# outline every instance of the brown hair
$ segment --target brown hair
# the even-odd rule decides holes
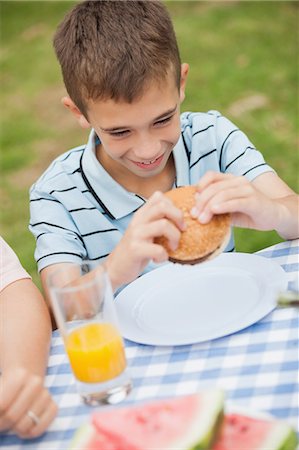
[[[164,81],[170,69],[173,71],[178,89],[180,81],[180,57],[175,35],[170,17],[165,7],[160,1],[150,0],[139,1],[135,0],[116,1],[112,0],[100,0],[98,1],[85,1],[75,6],[66,16],[57,29],[54,39],[54,46],[62,71],[64,82],[69,95],[83,114],[87,117],[87,99],[107,99],[122,100],[131,102],[143,93],[147,82],[154,80],[160,82]]]

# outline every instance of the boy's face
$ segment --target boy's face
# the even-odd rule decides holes
[[[180,136],[180,104],[184,98],[185,82],[189,66],[183,64],[182,69],[183,73],[180,91],[178,91],[173,74],[169,73],[167,80],[162,86],[154,82],[149,85],[141,97],[131,103],[117,102],[111,99],[104,101],[102,100],[88,103],[88,122],[95,130],[101,141],[101,145],[97,151],[97,157],[108,172],[115,178],[136,176],[140,178],[148,178],[160,174],[165,168],[170,155]]]

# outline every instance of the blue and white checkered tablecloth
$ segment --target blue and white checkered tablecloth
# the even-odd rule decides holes
[[[126,341],[126,352],[134,386],[131,394],[122,405],[134,403],[143,400],[193,393],[201,389],[215,387],[223,388],[226,393],[226,405],[230,410],[237,409],[268,413],[277,418],[286,420],[299,431],[298,418],[298,332],[299,328],[298,309],[293,308],[277,309],[255,324],[241,331],[225,337],[198,344],[174,347],[165,347],[142,345]],[[66,450],[75,431],[80,424],[87,423],[90,413],[95,410],[82,404],[76,390],[62,342],[57,331],[53,336],[46,382],[59,407],[59,414],[47,432],[40,438],[28,441],[22,440],[11,434],[5,434],[0,437],[0,447],[4,450],[16,450],[24,447],[33,450]],[[299,240],[280,243],[258,253],[264,257],[273,259],[284,268],[290,282],[298,278],[298,268]]]

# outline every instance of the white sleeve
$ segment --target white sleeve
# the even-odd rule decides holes
[[[6,287],[10,284],[20,279],[31,278],[29,274],[25,270],[22,266],[16,254],[4,240],[0,235],[0,292]]]

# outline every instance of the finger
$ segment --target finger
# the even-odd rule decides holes
[[[164,236],[168,240],[169,246],[174,251],[178,246],[179,241],[181,236],[181,233],[175,225],[170,221],[164,218],[148,224],[149,225],[144,226],[142,230],[140,230],[140,237],[143,241],[147,240],[153,241],[153,239],[157,237]],[[137,240],[140,246],[140,239]]]
[[[153,244],[152,258],[151,258],[153,262],[157,263],[161,263],[167,261],[169,257],[169,256],[166,250],[162,246],[157,244]]]
[[[140,222],[144,223],[159,219],[164,217],[172,221],[178,228],[182,230],[185,228],[183,216],[183,212],[178,208],[174,206],[170,199],[169,199],[160,192],[156,192],[149,200],[135,215],[132,222],[133,226]]]
[[[156,192],[152,198],[148,202],[147,209],[146,207],[143,216],[146,221],[150,221],[164,217],[166,217],[176,223],[179,228],[182,226],[183,219],[183,215],[180,209],[174,206],[171,200],[159,192]]]
[[[13,429],[16,423],[25,415],[32,404],[37,397],[40,393],[42,389],[42,378],[38,376],[32,375],[29,377],[27,373],[26,383],[22,384],[22,388],[19,392],[19,396],[15,397],[14,401],[6,412],[6,417],[10,424],[9,427]]]
[[[210,200],[214,195],[219,193],[228,191],[230,189],[238,189],[238,194],[240,189],[243,189],[251,184],[243,177],[229,177],[231,178],[226,178],[218,181],[208,186],[206,189],[199,193],[197,193],[195,197],[197,206],[201,206],[210,201]]]
[[[152,208],[153,206],[158,204],[162,202],[165,204],[167,204],[171,205],[172,203],[170,199],[164,195],[163,194],[163,193],[159,191],[155,191],[153,195],[149,197],[149,198],[143,206],[136,212],[135,216],[139,215],[139,211],[143,210],[143,215],[145,210],[146,211]]]
[[[213,211],[216,213],[222,213],[224,212],[231,213],[232,223],[235,226],[264,230],[264,231],[273,229],[273,224],[277,217],[269,199],[262,195],[255,193],[255,195],[243,196],[243,197],[228,199],[223,202],[213,206]]]
[[[29,438],[33,438],[42,435],[49,426],[57,415],[58,408],[55,402],[53,400],[44,410],[44,411],[40,418],[41,419],[39,424],[35,426],[29,431],[28,436]]]
[[[24,415],[14,426],[13,431],[20,436],[25,437],[29,437],[36,436],[40,434],[44,431],[54,418],[57,412],[57,406],[52,399],[47,389],[43,387],[43,389],[35,400],[30,406]],[[37,419],[37,424],[28,414],[28,410],[32,412]]]
[[[216,213],[222,214],[223,213],[231,213],[232,223],[233,226],[237,226],[249,228],[255,228],[253,219],[251,216],[252,213],[255,217],[255,209],[250,206],[251,201],[247,198],[240,198],[236,199],[228,200],[220,204],[214,206],[213,210]],[[265,227],[261,224],[260,227],[262,229]]]
[[[27,405],[27,409],[18,422],[13,426],[13,431],[20,435],[26,435],[30,429],[37,425],[34,419],[35,415],[38,423],[41,421],[41,416],[43,412],[43,408],[49,400],[49,394],[46,389],[42,389],[38,394],[33,400],[31,404]],[[33,415],[33,419],[28,413],[28,411],[31,411]]]
[[[143,261],[142,266],[143,264],[143,268],[147,265],[150,260],[151,260],[157,263],[160,263],[168,260],[168,254],[166,250],[160,245],[153,243],[145,243],[140,249],[138,257]]]
[[[200,223],[205,224],[211,220],[213,216],[218,214],[233,213],[242,213],[245,206],[246,214],[251,209],[249,206],[250,202],[250,198],[246,197],[247,196],[237,198],[234,196],[229,197],[228,195],[221,195],[215,196],[212,200],[199,215],[197,218]]]
[[[22,369],[15,369],[12,377],[12,375],[7,378],[6,373],[0,376],[0,393],[1,391],[0,400],[0,431],[6,430],[11,428],[18,418],[18,407],[14,408],[19,399],[26,384],[26,376],[27,372]]]
[[[233,177],[233,178],[220,181],[213,184],[208,187],[203,191],[196,195],[196,206],[190,211],[191,217],[198,218],[202,223],[204,220],[204,216],[212,211],[212,207],[228,199],[236,197],[236,195],[239,197],[244,197],[250,195],[252,192],[252,188],[250,184],[246,179],[244,182],[243,177]]]
[[[212,171],[209,171],[205,173],[205,174],[199,181],[196,185],[197,191],[200,192],[207,188],[209,185],[222,180],[233,178],[235,177],[234,175],[227,173],[216,172]]]

